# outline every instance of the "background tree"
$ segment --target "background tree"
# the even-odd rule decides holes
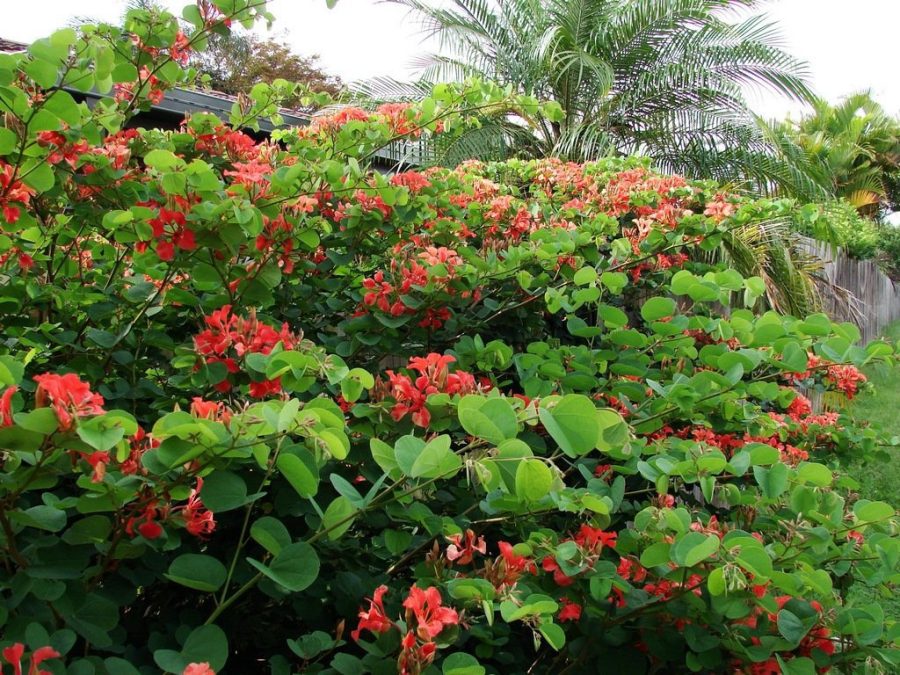
[[[771,156],[770,145],[749,111],[742,87],[752,85],[799,100],[810,100],[806,65],[781,49],[776,27],[759,16],[739,20],[734,12],[757,6],[757,0],[512,0],[502,3],[483,0],[454,0],[449,4],[426,0],[392,0],[411,9],[422,19],[424,31],[439,40],[440,52],[419,59],[425,80],[453,80],[471,75],[491,79],[542,99],[556,101],[566,112],[559,123],[540,117],[526,119],[527,133],[519,120],[494,120],[447,154],[454,160],[465,154],[495,154],[499,145],[509,154],[562,157],[577,160],[612,154],[647,154],[660,167],[702,177],[751,179],[765,187],[786,168],[756,161],[761,154]]]
[[[235,32],[228,35],[216,35],[211,38],[208,51],[194,55],[193,64],[201,74],[207,76],[209,84],[214,89],[230,94],[247,93],[257,82],[272,83],[276,78],[304,84],[313,92],[323,92],[337,97],[343,88],[340,78],[326,73],[318,64],[319,55],[301,56],[293,52],[287,43],[274,38],[262,39],[250,33]]]
[[[873,99],[870,92],[862,92],[848,97],[835,106],[821,99],[814,102],[814,113],[796,121],[788,120],[778,124],[778,130],[787,142],[796,145],[789,157],[797,157],[797,149],[806,161],[808,172],[831,196],[849,201],[864,217],[877,218],[883,210],[894,211],[900,207],[900,124]]]

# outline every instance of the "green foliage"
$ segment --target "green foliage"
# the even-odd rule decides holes
[[[195,32],[183,36],[174,17],[156,10],[130,9],[124,31],[106,25],[64,30],[0,61],[0,102],[5,107],[0,162],[0,620],[4,659],[57,673],[438,672],[594,672],[597,663],[629,672],[842,668],[896,666],[896,625],[877,605],[854,603],[854,587],[892,593],[900,551],[894,507],[882,500],[860,498],[843,467],[861,457],[879,457],[891,440],[842,414],[812,412],[802,390],[850,399],[867,385],[856,368],[893,363],[893,347],[883,341],[860,347],[858,330],[819,314],[764,311],[772,283],[713,256],[740,232],[785,218],[793,205],[726,194],[719,186],[656,173],[639,160],[505,162],[385,176],[368,169],[372,153],[399,138],[457,137],[475,123],[473,109],[528,110],[554,118],[556,108],[480,80],[436,86],[421,103],[369,111],[346,107],[261,144],[209,115],[195,114],[175,131],[124,129],[137,111],[191,75],[179,64],[212,33],[268,16],[248,0],[221,0],[184,11]],[[233,112],[232,123],[252,126],[294,88],[259,84]],[[57,81],[113,93],[91,109],[52,85]]]
[[[748,4],[740,0],[656,0],[634,3],[617,0],[516,0],[497,5],[476,0],[441,3],[425,0],[393,0],[419,15],[425,32],[439,37],[441,50],[426,59],[425,80],[459,79],[476,75],[558,104],[540,114],[530,110],[521,116],[530,129],[523,134],[521,120],[509,121],[494,115],[458,142],[443,145],[443,162],[502,156],[555,156],[580,161],[612,154],[644,153],[663,169],[718,180],[750,179],[763,186],[781,177],[772,145],[758,127],[745,102],[741,86],[749,84],[800,100],[811,100],[805,65],[777,47],[777,28],[758,15],[734,21],[722,10],[742,8]],[[374,95],[392,94],[378,83],[369,88]]]

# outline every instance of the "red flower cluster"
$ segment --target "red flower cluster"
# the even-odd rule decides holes
[[[229,375],[214,387],[221,392],[227,392],[233,385],[231,376],[240,372],[239,362],[249,353],[269,354],[279,342],[287,350],[293,349],[301,339],[289,330],[288,325],[284,322],[279,330],[259,321],[252,310],[248,318],[233,315],[231,305],[226,305],[204,318],[207,328],[194,338],[195,347],[198,353],[205,358],[206,363],[223,363]],[[280,379],[255,381],[249,383],[251,397],[259,398],[282,391]],[[204,412],[198,416],[207,417],[209,409],[201,406],[197,409]]]
[[[868,380],[855,366],[830,363],[824,359],[810,353],[807,356],[807,371],[793,375],[789,378],[796,382],[801,382],[812,377],[817,369],[825,368],[824,380],[838,390],[844,393],[848,399],[852,399],[857,393],[859,384],[864,383]]]
[[[577,621],[581,618],[582,610],[582,605],[570,601],[567,597],[560,598],[560,603],[562,606],[557,616],[557,617],[560,622],[573,621]]]
[[[216,126],[205,132],[201,132],[186,124],[185,129],[189,134],[195,137],[195,147],[198,152],[203,152],[215,156],[225,156],[233,161],[237,160],[242,161],[258,157],[259,147],[254,139],[241,131],[233,130],[221,124]]]
[[[573,538],[562,541],[574,541],[578,546],[583,569],[591,569],[599,558],[604,546],[614,548],[616,545],[617,533],[604,531],[583,523]],[[555,583],[561,587],[569,586],[574,582],[574,578],[569,576],[564,573],[553,555],[546,555],[542,562],[542,568],[547,572],[552,572]]]
[[[88,152],[89,147],[87,142],[82,140],[76,143],[71,143],[62,133],[55,131],[42,131],[37,134],[37,142],[42,147],[49,147],[53,148],[45,160],[49,163],[54,165],[64,161],[71,167],[75,167],[81,154]]]
[[[230,424],[231,416],[231,412],[226,408],[224,403],[218,402],[207,401],[199,397],[193,397],[190,410],[191,414],[196,417],[203,419],[218,421],[226,425]]]
[[[303,131],[301,135],[306,135],[312,133],[336,133],[348,123],[355,121],[368,122],[371,114],[357,107],[347,106],[332,114],[325,115],[321,115],[314,117],[312,123]]]
[[[449,372],[449,365],[455,362],[455,357],[432,353],[422,357],[414,357],[409,360],[407,368],[420,374],[414,379],[408,375],[398,374],[391,370],[386,371],[389,383],[389,395],[396,401],[391,410],[391,416],[396,421],[403,419],[407,414],[411,414],[413,423],[424,428],[429,425],[431,417],[426,405],[428,396],[439,393],[445,393],[450,395],[471,393],[477,388],[473,375],[463,371]]]
[[[493,567],[499,571],[497,587],[507,586],[511,587],[515,585],[520,577],[525,573],[536,574],[537,570],[535,563],[532,559],[516,554],[512,545],[507,542],[499,541],[498,545],[500,552],[500,557]]]
[[[52,406],[58,420],[60,431],[67,431],[72,428],[76,419],[82,417],[102,414],[106,411],[102,408],[104,401],[100,395],[90,391],[90,386],[75,374],[71,373],[61,375],[47,373],[34,376],[34,380],[38,385],[35,396],[35,403],[36,407]]]
[[[403,602],[403,606],[407,611],[407,624],[411,624],[409,619],[414,618],[417,626],[416,633],[419,638],[424,641],[431,641],[441,633],[446,626],[458,624],[459,619],[456,609],[442,606],[442,600],[439,590],[433,586],[423,590],[416,586],[412,586],[407,597]]]
[[[148,221],[152,229],[153,236],[156,242],[155,249],[159,258],[164,261],[171,261],[174,257],[176,248],[187,252],[196,249],[195,233],[187,227],[187,218],[184,211],[162,207],[158,211],[156,217]],[[183,208],[189,208],[189,203],[184,198],[175,198]],[[140,252],[146,249],[147,242],[143,242],[135,248]],[[157,206],[152,201],[148,206]]]
[[[388,631],[394,624],[387,616],[383,604],[383,597],[389,589],[386,585],[382,585],[375,589],[373,596],[369,601],[369,608],[366,610],[361,610],[358,616],[360,620],[356,629],[351,632],[351,636],[354,641],[358,641],[361,630],[369,630],[374,633],[380,634]]]
[[[62,655],[50,646],[45,646],[35,650],[31,655],[30,665],[26,675],[54,675],[49,671],[40,669],[40,665],[46,660],[51,659],[58,658]],[[22,662],[25,651],[25,646],[21,643],[16,643],[2,650],[2,655],[5,661],[12,666],[12,671],[13,675],[23,675]]]
[[[431,183],[423,174],[413,171],[408,171],[395,174],[391,177],[390,181],[392,185],[405,187],[409,189],[410,193],[415,194],[426,188],[431,187]]]
[[[471,563],[474,557],[475,553],[486,554],[486,543],[483,537],[477,537],[474,531],[469,529],[463,534],[459,534],[448,536],[447,539],[451,542],[446,551],[446,557],[448,561],[464,565]]]
[[[212,533],[216,527],[216,523],[214,519],[214,514],[205,507],[199,495],[204,481],[198,477],[196,486],[192,491],[189,497],[186,505],[174,509],[173,512],[180,512],[184,520],[185,527],[190,534],[202,538]]]
[[[36,192],[17,178],[16,168],[0,159],[0,208],[6,223],[15,224],[19,219],[21,214],[20,205],[27,207],[31,198]]]
[[[831,365],[827,371],[826,380],[830,381],[836,389],[843,392],[848,399],[852,400],[857,393],[859,384],[867,381],[866,376],[861,373],[857,368],[851,365]]]
[[[386,279],[385,271],[380,270],[362,282],[364,292],[362,300],[363,312],[373,307],[394,317],[417,314],[418,310],[405,304],[403,298],[414,290],[429,287],[434,292],[444,292],[454,296],[456,291],[451,285],[457,274],[457,269],[465,263],[453,248],[423,245],[422,250],[404,261],[399,257],[410,244],[401,244],[394,248],[397,257],[392,260],[390,267],[391,280]],[[452,316],[448,307],[427,307],[418,325],[425,328],[439,328]],[[474,292],[463,292],[459,296],[476,302],[481,298],[480,292],[477,288]],[[415,238],[411,245],[416,246],[422,245],[425,238]]]
[[[459,615],[455,609],[444,606],[439,590],[433,586],[423,589],[413,585],[402,605],[406,609],[405,623],[410,629],[401,641],[401,651],[398,661],[398,672],[407,674],[420,673],[432,662],[436,651],[435,639],[446,627],[459,624]],[[396,625],[387,615],[383,603],[383,598],[388,590],[388,586],[382,585],[375,589],[367,610],[360,610],[358,627],[351,632],[352,639],[358,642],[361,630],[368,630],[376,634],[383,634]]]
[[[831,637],[831,630],[820,623],[824,612],[821,604],[816,601],[810,601],[810,606],[819,614],[820,622],[816,625],[805,635],[796,649],[791,652],[778,654],[782,660],[790,660],[793,656],[811,658],[815,649],[829,656],[835,653],[835,644]],[[762,663],[750,664],[744,672],[754,675],[779,675],[782,671],[777,660],[775,656]],[[755,614],[738,622],[755,630],[758,626],[758,616],[765,614],[770,627],[777,626],[777,613],[767,613],[760,607],[755,607]],[[776,606],[779,611],[784,608],[787,603],[794,599],[791,595],[775,597]],[[759,637],[754,636],[749,639],[755,645],[762,644]],[[828,667],[819,669],[819,672],[828,672]]]

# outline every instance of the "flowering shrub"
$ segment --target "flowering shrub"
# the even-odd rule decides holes
[[[508,106],[526,111],[539,104],[478,82],[437,86],[432,96],[413,106],[343,110],[260,143],[234,127],[275,112],[280,86],[260,87],[234,109],[233,128],[208,115],[193,115],[177,132],[123,128],[134,112],[186,78],[183,55],[234,21],[253,23],[261,3],[222,0],[185,9],[186,33],[169,14],[133,9],[122,30],[107,26],[60,31],[22,55],[0,56],[0,205],[0,323],[0,644],[6,673],[45,672],[77,674],[306,672],[377,673],[596,672],[596,663],[625,672],[806,672],[894,667],[896,627],[877,604],[854,604],[848,591],[859,585],[890,595],[900,552],[893,506],[859,498],[844,461],[878,455],[888,439],[841,411],[815,412],[806,394],[824,390],[849,399],[866,384],[857,367],[893,359],[889,344],[857,345],[859,331],[821,315],[796,318],[764,310],[764,282],[706,262],[726,232],[788,214],[793,205],[723,193],[714,185],[657,174],[638,160],[515,162],[383,175],[365,169],[375,150],[401,135],[454,134],[479,107]],[[112,90],[116,96],[89,109],[65,88]]]

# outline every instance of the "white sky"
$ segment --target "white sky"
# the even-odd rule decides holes
[[[900,29],[900,0],[770,0],[765,9],[780,25],[787,49],[810,64],[813,87],[831,101],[852,92],[870,87],[889,113],[900,113],[900,79],[897,58]],[[324,0],[270,0],[270,8],[277,18],[271,32],[286,38],[299,55],[319,54],[324,68],[348,81],[382,75],[402,79],[409,76],[411,59],[426,50],[417,22],[399,7],[370,0],[339,0],[336,8],[328,11]],[[123,11],[125,0],[0,0],[0,37],[23,41],[36,39],[69,22],[74,15],[115,21]],[[799,106],[772,94],[749,93],[753,107],[764,116],[777,117],[799,113]],[[179,9],[186,0],[162,0],[165,5]]]

